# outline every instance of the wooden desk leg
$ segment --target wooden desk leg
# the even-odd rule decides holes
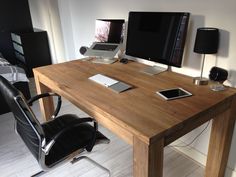
[[[54,109],[53,98],[51,97],[46,97],[48,98],[44,98],[39,100],[41,112],[45,121],[49,120],[54,111]],[[36,75],[35,77],[35,81],[37,93],[38,94],[49,92],[51,91],[50,89],[41,83],[39,78]]]
[[[235,120],[235,111],[236,103],[232,104],[231,109],[226,110],[226,111],[219,115],[214,119],[213,120],[211,133],[209,146],[208,153],[206,168],[205,173],[205,177],[224,177],[224,175],[228,159],[232,136],[234,128]]]
[[[164,144],[164,140],[162,139],[150,145],[147,144],[142,141],[136,137],[134,137],[133,148],[133,169],[134,177],[162,177],[163,175],[163,162]]]

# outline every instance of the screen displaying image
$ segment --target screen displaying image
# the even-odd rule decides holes
[[[110,30],[110,26],[111,22],[109,21],[96,20],[95,27],[96,25],[95,32],[95,42],[108,42],[108,38]]]
[[[122,19],[97,19],[95,25],[95,42],[112,43],[121,43],[123,42],[124,32],[124,22],[126,22]]]

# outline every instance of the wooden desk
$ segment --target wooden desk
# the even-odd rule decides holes
[[[158,75],[151,76],[138,72],[147,66],[134,62],[125,65],[120,63],[111,64],[111,65],[94,64],[88,61],[73,61],[64,63],[42,67],[34,69],[35,80],[38,93],[46,92],[51,90],[61,95],[96,119],[101,124],[119,136],[124,140],[133,146],[133,172],[135,177],[161,177],[163,174],[163,150],[165,146],[209,120],[213,119],[205,177],[223,177],[226,166],[234,127],[236,107],[235,89],[229,88],[224,91],[218,92],[211,91],[208,86],[196,86],[192,84],[192,78],[171,72],[164,72]],[[107,88],[99,85],[92,81],[88,80],[88,77],[100,73],[135,86],[134,88],[125,92],[118,94]],[[158,90],[171,88],[174,87],[181,87],[191,92],[193,96],[182,99],[166,101],[154,93]],[[40,102],[42,112],[46,118],[52,113],[53,109],[52,99],[45,99]]]

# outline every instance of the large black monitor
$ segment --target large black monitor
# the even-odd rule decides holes
[[[185,41],[188,26],[189,16],[190,14],[186,12],[129,12],[128,27],[127,39],[126,48],[126,55],[128,55],[160,63],[165,64],[169,66],[181,67]]]

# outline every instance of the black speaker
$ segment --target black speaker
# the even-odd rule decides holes
[[[85,52],[86,52],[88,48],[89,47],[83,46],[81,47],[80,48],[80,52],[83,56]]]
[[[226,70],[222,68],[216,67],[212,67],[210,71],[209,78],[210,80],[215,81],[222,83],[226,80],[227,80],[228,74],[227,70]]]

